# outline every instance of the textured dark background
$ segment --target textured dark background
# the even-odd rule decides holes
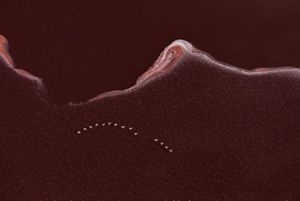
[[[17,67],[23,68],[44,79],[48,87],[50,99],[57,103],[64,103],[70,101],[83,101],[105,91],[127,88],[135,83],[136,78],[144,72],[153,63],[165,46],[177,38],[188,40],[197,47],[210,53],[219,60],[248,69],[263,66],[300,66],[300,51],[299,0],[265,0],[243,1],[239,0],[219,1],[215,0],[185,1],[104,1],[91,0],[61,1],[36,1],[18,0],[18,1],[1,1],[0,24],[0,33],[9,39],[11,52]]]
[[[297,71],[251,76],[229,70],[223,65],[210,62],[203,57],[189,57],[168,74],[127,94],[103,99],[93,103],[79,106],[55,107],[42,101],[33,82],[21,78],[0,62],[0,200],[146,200],[212,200],[299,201],[300,167],[299,151],[300,115],[300,82]],[[44,79],[49,89],[50,98],[56,103],[65,103],[69,101],[82,101],[108,90],[126,88],[134,84],[136,78],[152,64],[164,47],[177,38],[187,39],[197,47],[210,53],[219,60],[248,69],[265,66],[300,66],[299,48],[298,3],[294,1],[196,1],[131,2],[75,1],[52,2],[40,1],[32,2],[19,0],[16,4],[12,0],[0,3],[0,33],[8,38],[16,65]],[[116,122],[120,125],[133,126],[141,135],[135,136],[117,127],[102,126],[103,122]],[[154,141],[156,137],[175,150],[169,154]],[[96,128],[96,122],[102,124]]]

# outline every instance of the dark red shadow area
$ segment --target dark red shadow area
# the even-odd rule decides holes
[[[298,0],[263,0],[245,1],[231,0],[222,2],[214,0],[188,1],[184,2],[178,1],[98,1],[94,0],[60,1],[10,0],[1,3],[0,21],[1,33],[10,41],[11,52],[17,66],[23,68],[44,79],[47,84],[51,101],[58,103],[74,102],[86,100],[101,92],[127,88],[133,85],[137,77],[143,73],[151,65],[163,48],[176,39],[185,39],[197,47],[210,53],[219,60],[248,69],[264,66],[300,66],[300,42],[299,37],[300,29],[298,24],[300,16]]]

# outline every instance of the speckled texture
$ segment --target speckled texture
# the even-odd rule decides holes
[[[270,73],[246,73],[239,69],[227,69],[226,65],[217,62],[210,57],[186,55],[176,64],[171,71],[148,82],[126,93],[102,98],[88,103],[63,105],[54,105],[49,102],[34,82],[21,77],[2,63],[0,67],[0,157],[0,200],[62,201],[97,200],[122,200],[126,201],[143,200],[162,200],[248,201],[295,201],[300,199],[300,70],[275,71]],[[95,124],[105,122],[118,123],[134,129],[140,133],[136,137],[126,130],[112,126],[100,126],[78,134],[76,131]],[[158,139],[173,148],[172,153],[166,151],[151,139]]]

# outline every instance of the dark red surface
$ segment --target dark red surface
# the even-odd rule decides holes
[[[51,2],[39,2],[31,3],[20,1],[15,4],[10,1],[3,4],[0,15],[1,33],[9,39],[12,55],[18,68],[22,68],[43,78],[49,91],[50,99],[45,95],[45,88],[34,81],[21,77],[12,69],[0,62],[0,200],[62,201],[67,200],[159,200],[279,201],[300,201],[300,104],[300,73],[296,68],[257,74],[241,70],[265,66],[300,66],[299,51],[298,3],[294,1],[253,1],[249,2],[233,1],[220,3],[215,1],[181,2],[168,1],[160,2],[113,2],[83,1],[55,3]],[[185,56],[174,66],[170,72],[134,89],[129,92],[83,104],[57,104],[71,101],[76,102],[86,100],[104,91],[127,88],[135,83],[136,78],[150,67],[164,47],[177,38],[186,39],[199,48],[208,51],[219,60],[239,66],[240,70],[202,56]],[[165,150],[153,140],[157,138],[173,149],[173,153]],[[117,127],[107,126],[107,122],[119,123]],[[100,127],[88,128],[99,121]],[[138,131],[140,135],[134,136],[133,131]],[[119,125],[127,125],[123,130]]]
[[[220,63],[204,53],[189,48],[184,55],[173,62],[163,74],[158,74],[126,91],[100,98],[87,103],[56,106],[48,102],[43,87],[37,80],[28,78],[8,66],[1,65],[1,117],[1,178],[2,184],[0,194],[2,200],[172,200],[212,200],[233,201],[270,200],[275,201],[300,199],[300,173],[300,125],[299,105],[300,97],[300,70],[296,68],[285,68],[261,71],[247,71]]]

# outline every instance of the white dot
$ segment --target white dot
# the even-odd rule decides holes
[[[127,129],[132,130],[133,130],[133,127],[130,127]]]
[[[95,123],[96,128],[99,124],[97,123]]]
[[[121,126],[122,130],[123,129],[127,126]]]
[[[88,130],[86,129],[88,128],[83,128],[84,131]]]
[[[133,135],[137,136],[139,134],[136,132],[134,132]]]
[[[155,142],[158,142],[158,139],[156,138],[152,140]]]
[[[168,146],[163,147],[166,149],[167,149],[170,147]]]
[[[117,127],[119,125],[116,123],[114,123],[114,126]]]
[[[110,122],[106,123],[110,126],[112,123]]]
[[[81,134],[81,131],[77,131],[77,134]]]
[[[160,145],[164,145],[164,142],[161,142]]]
[[[105,126],[105,123],[102,123],[102,126]]]
[[[90,129],[94,127],[90,125],[89,127]]]
[[[172,153],[174,151],[171,149],[167,150]]]

